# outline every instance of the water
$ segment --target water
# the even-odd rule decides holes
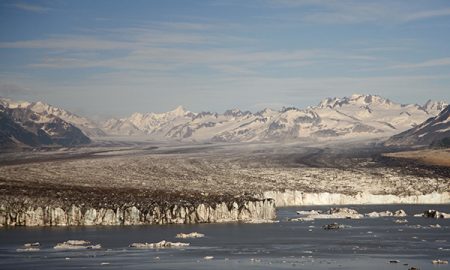
[[[435,209],[445,212],[450,212],[450,205],[382,205],[378,206],[350,206],[362,213],[377,211],[404,209],[410,216],[406,217],[409,222],[405,224],[394,223],[395,217],[377,218],[368,218],[357,220],[319,220],[308,222],[286,222],[287,217],[296,217],[296,210],[315,209],[325,209],[329,207],[296,207],[282,208],[278,210],[278,217],[281,222],[273,224],[209,224],[187,225],[89,227],[76,227],[4,228],[0,229],[0,269],[240,269],[407,269],[412,266],[422,269],[449,269],[448,265],[435,266],[430,263],[434,259],[450,260],[450,220],[429,219],[411,216],[428,209]],[[180,249],[138,250],[127,247],[134,242],[157,242],[161,240],[187,242],[191,243],[191,247]],[[68,251],[53,250],[53,245],[70,239],[90,240],[93,244],[101,243],[103,249]],[[36,252],[17,252],[16,249],[29,242],[41,242],[41,250]],[[207,237],[196,239],[175,239],[177,232],[203,232]],[[352,227],[335,231],[325,231],[320,227],[335,221]],[[441,228],[430,228],[429,225],[441,224]],[[204,256],[213,256],[213,260],[205,260]],[[390,260],[399,260],[399,263],[389,263]],[[411,225],[428,226],[418,228]]]

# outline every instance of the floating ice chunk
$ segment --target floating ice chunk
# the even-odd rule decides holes
[[[328,210],[323,212],[321,211],[316,210],[304,211],[297,211],[297,215],[302,215],[302,217],[296,218],[291,218],[287,220],[289,221],[311,221],[315,219],[359,219],[363,217],[363,215],[358,213],[356,210],[348,208],[331,208]]]
[[[450,218],[450,214],[449,213],[439,212],[440,211],[430,209],[430,210],[425,211],[421,214],[417,214],[414,216],[420,216],[428,218],[436,218],[434,219],[444,218],[442,219]]]
[[[39,247],[40,245],[40,243],[39,242],[36,242],[32,243],[28,243],[24,244],[24,247]]]
[[[39,251],[40,249],[40,244],[39,242],[35,242],[33,243],[25,243],[22,248],[19,248],[15,250],[18,252],[30,252]]]
[[[436,260],[432,260],[432,264],[448,264],[448,261],[446,260],[442,260],[438,259]]]
[[[323,229],[328,230],[334,230],[341,229],[349,227],[349,226],[344,225],[336,223],[332,223],[330,224],[325,225],[324,224]]]
[[[396,219],[394,222],[399,224],[408,223],[408,220],[404,219]]]
[[[205,237],[205,235],[201,233],[195,232],[191,232],[193,233],[186,233],[188,234],[182,233],[178,233],[176,236],[176,238],[180,238],[184,239],[189,238],[201,238]]]
[[[365,216],[368,217],[376,218],[381,217],[388,217],[392,216],[397,217],[402,217],[407,216],[406,212],[403,210],[401,209],[394,212],[389,211],[375,212],[366,213]]]
[[[86,245],[90,244],[90,242],[85,240],[69,240],[63,243],[66,243],[68,245]]]
[[[299,215],[308,215],[319,214],[323,213],[319,210],[308,210],[304,211],[297,211],[296,213]]]
[[[55,247],[54,245],[54,249],[101,249],[101,245],[100,244],[94,245],[90,245],[92,244],[88,241],[82,240],[69,240],[67,241],[62,243],[58,243]]]
[[[398,217],[402,217],[407,216],[407,214],[403,209],[399,209],[401,210],[398,210],[394,212],[394,216]]]
[[[255,224],[272,223],[279,223],[279,220],[262,219],[253,219],[249,220],[245,220],[245,223]]]
[[[185,247],[190,245],[189,243],[175,242],[170,242],[163,240],[162,241],[155,243],[134,243],[130,244],[130,247],[144,249],[164,248],[172,248]]]

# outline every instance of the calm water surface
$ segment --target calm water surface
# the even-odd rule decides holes
[[[0,228],[0,269],[378,269],[407,269],[412,266],[422,269],[450,269],[448,265],[435,266],[431,264],[431,260],[436,259],[450,260],[450,220],[427,219],[411,216],[427,209],[435,209],[450,213],[450,205],[376,205],[372,206],[349,206],[363,213],[378,211],[403,209],[409,214],[406,218],[409,222],[405,224],[394,223],[395,217],[367,218],[356,220],[320,220],[305,222],[286,222],[287,217],[296,217],[296,210],[315,209],[326,209],[330,207],[296,207],[282,208],[278,210],[279,223],[271,224],[213,224],[146,226],[76,227]],[[182,249],[137,250],[127,247],[134,242],[157,242],[162,240],[188,242],[192,245]],[[93,244],[102,244],[102,250],[88,250],[66,251],[54,250],[53,245],[70,239],[90,240]],[[41,250],[36,252],[17,252],[16,249],[29,242],[41,242]],[[207,237],[196,239],[176,239],[175,234],[182,232],[188,233],[194,231],[204,233]],[[352,227],[334,231],[325,231],[320,227],[335,221]],[[213,256],[213,260],[205,260],[204,256]],[[429,228],[429,226],[440,224],[440,228]],[[399,260],[399,263],[389,263],[390,260]]]

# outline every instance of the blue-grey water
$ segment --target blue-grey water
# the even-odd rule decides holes
[[[296,211],[308,209],[326,209],[330,207],[299,207],[279,208],[278,213],[279,223],[269,224],[219,224],[93,227],[70,227],[0,228],[0,269],[378,269],[407,269],[413,266],[422,269],[449,269],[448,265],[432,265],[432,259],[450,260],[450,219],[429,219],[411,216],[427,209],[435,209],[445,212],[450,212],[450,205],[374,205],[372,206],[349,206],[363,213],[378,211],[403,209],[408,213],[407,224],[394,223],[395,217],[357,219],[353,220],[319,220],[304,222],[287,222],[287,217],[296,217]],[[139,250],[127,247],[134,242],[157,242],[162,240],[191,243],[190,247],[179,249]],[[102,250],[54,250],[53,245],[70,239],[90,240],[93,244],[102,244]],[[207,237],[195,239],[175,239],[177,232],[203,232]],[[30,242],[41,242],[40,252],[19,252],[15,250]],[[336,221],[352,227],[339,230],[325,231],[322,226]],[[429,226],[440,224],[440,228],[430,228]],[[212,260],[205,260],[204,256],[213,256]],[[398,263],[390,263],[389,260],[398,260]]]

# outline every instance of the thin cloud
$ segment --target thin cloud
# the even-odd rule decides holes
[[[224,73],[236,74],[241,75],[254,75],[257,73],[249,68],[248,68],[236,65],[212,65],[211,68],[215,69]]]
[[[74,53],[70,54],[66,53],[60,56],[56,56],[46,57],[37,62],[29,64],[30,67],[39,68],[81,68],[100,67],[118,70],[140,70],[157,71],[161,72],[166,71],[171,71],[183,68],[187,71],[190,67],[195,66],[213,70],[225,73],[231,73],[240,75],[245,74],[254,74],[260,69],[270,64],[271,66],[285,68],[296,68],[318,64],[325,65],[343,61],[364,62],[370,62],[377,61],[376,57],[368,56],[359,54],[345,53],[338,51],[320,50],[316,49],[312,50],[297,50],[293,51],[273,50],[252,51],[248,50],[217,48],[211,48],[207,49],[199,48],[176,48],[156,47],[150,46],[134,48],[130,50],[122,56],[110,56],[106,57],[95,54],[78,54]]]
[[[47,49],[52,50],[56,49],[67,50],[100,50],[123,49],[128,48],[133,45],[132,43],[120,41],[113,41],[101,39],[93,37],[81,36],[60,36],[58,37],[53,37],[46,39],[28,40],[24,41],[6,42],[0,42],[0,48],[30,49]]]
[[[218,44],[232,37],[222,36],[213,36],[204,34],[171,32],[141,28],[124,28],[104,31],[100,30],[95,32],[95,36],[91,35],[57,35],[44,39],[7,42],[0,42],[0,48],[31,49],[47,49],[78,50],[105,50],[128,49],[136,49],[140,47],[156,46],[161,45],[178,45],[201,44],[207,45]],[[97,38],[102,35],[106,38]]]
[[[18,9],[31,12],[38,13],[45,13],[49,11],[51,9],[46,7],[32,4],[24,3],[20,3],[20,2],[18,3],[14,3],[12,6]]]
[[[394,65],[387,68],[391,69],[411,69],[426,68],[435,67],[446,66],[450,66],[450,57],[443,57],[445,58],[433,59],[418,63],[410,63],[406,64]]]
[[[450,16],[450,8],[446,8],[448,9],[431,10],[413,13],[413,14],[405,16],[404,19],[406,21],[412,21],[426,19],[433,18],[437,17]]]
[[[318,24],[342,24],[373,23],[379,24],[388,23],[406,23],[414,21],[446,16],[450,16],[450,7],[445,7],[441,9],[427,10],[426,6],[406,7],[392,1],[373,2],[353,1],[339,1],[283,0],[266,0],[262,2],[271,7],[288,8],[292,10],[297,11],[294,16],[283,16],[282,20],[289,21],[300,21]]]
[[[165,22],[161,23],[161,26],[165,28],[171,28],[179,30],[207,30],[212,28],[214,27],[210,24],[195,23],[177,22]]]

